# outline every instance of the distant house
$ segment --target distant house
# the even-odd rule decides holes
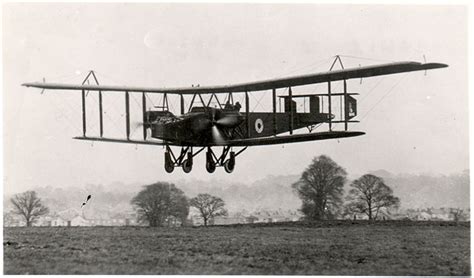
[[[189,218],[191,225],[196,226],[200,226],[204,225],[204,221],[201,216],[196,215],[194,215]]]
[[[73,208],[68,208],[68,209],[58,212],[57,215],[63,219],[67,219],[70,220],[79,215],[81,215],[81,213],[77,210]]]
[[[451,218],[453,218],[449,210],[442,208],[440,209],[432,209],[430,210],[431,214],[431,218],[434,220],[444,220],[442,221],[454,220]]]
[[[113,226],[113,224],[112,219],[90,219],[89,222],[91,226]]]
[[[241,224],[246,223],[246,218],[241,216],[236,217],[232,217],[220,216],[219,217],[215,217],[213,223],[215,225],[226,225],[237,224]]]
[[[83,216],[77,216],[68,221],[68,226],[90,226],[90,222],[82,217]]]
[[[289,222],[290,220],[290,218],[283,216],[277,216],[273,218],[272,221],[275,222]]]
[[[251,215],[247,217],[245,217],[246,224],[247,223],[256,223],[254,222],[258,221],[258,217]]]
[[[53,218],[49,221],[51,221],[50,226],[56,227],[57,226],[68,226],[68,220],[64,219],[61,217],[58,216]]]
[[[421,212],[416,216],[416,220],[431,220],[432,216],[428,213],[423,211]]]
[[[50,226],[52,225],[52,221],[56,219],[57,217],[57,216],[55,217],[47,215],[46,216],[42,216],[36,221],[35,226]]]

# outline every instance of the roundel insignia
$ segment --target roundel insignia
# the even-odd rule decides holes
[[[257,133],[261,133],[263,131],[264,127],[263,120],[259,118],[259,120],[258,118],[255,122],[255,129]]]

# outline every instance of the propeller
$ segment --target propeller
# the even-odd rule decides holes
[[[211,129],[212,131],[212,138],[215,143],[219,143],[220,144],[225,142],[225,139],[222,133],[216,125],[213,125]]]
[[[241,115],[237,112],[238,113],[224,113],[213,108],[212,112],[211,121],[213,125],[216,125],[220,127],[229,128],[233,128],[238,126],[242,121],[243,120]],[[218,114],[216,113],[219,112]]]
[[[225,139],[223,133],[220,129],[220,128],[225,127],[229,127],[229,123],[228,118],[226,115],[222,115],[222,113],[219,113],[219,118],[216,118],[217,113],[217,109],[212,109],[211,112],[211,122],[210,120],[211,126],[211,133],[213,142],[218,143],[224,143]]]

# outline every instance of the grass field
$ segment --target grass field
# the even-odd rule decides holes
[[[325,221],[313,223],[292,223],[204,227],[192,228],[102,227],[60,227],[4,228],[4,274],[275,274],[348,275],[470,275],[470,227],[469,223],[435,222],[410,222],[386,221],[372,224],[364,221]]]

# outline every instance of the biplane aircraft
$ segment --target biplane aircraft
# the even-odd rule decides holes
[[[175,167],[181,167],[187,174],[192,170],[194,157],[206,149],[206,168],[209,173],[213,173],[217,167],[223,167],[227,173],[233,172],[236,162],[236,157],[250,146],[279,144],[350,137],[364,135],[364,132],[348,130],[348,124],[356,122],[357,110],[356,93],[348,93],[346,80],[363,78],[407,72],[428,70],[447,67],[447,64],[435,63],[399,62],[344,69],[340,57],[336,56],[330,70],[326,72],[231,85],[219,86],[196,86],[180,88],[154,88],[100,85],[94,72],[90,71],[83,83],[79,85],[75,84],[43,83],[39,82],[22,84],[24,86],[52,90],[67,90],[80,91],[82,95],[82,113],[83,135],[74,139],[109,142],[139,144],[160,145],[165,147],[164,162],[166,172],[171,173]],[[126,135],[124,139],[109,138],[103,136],[102,96],[103,92],[122,92],[125,97],[125,115]],[[87,136],[86,131],[86,94],[90,91],[98,92],[99,100],[99,136]],[[132,93],[142,95],[143,140],[130,139],[130,97]],[[272,99],[272,112],[251,112],[249,107],[249,93],[271,93]],[[315,84],[327,82],[327,92],[293,95],[293,87]],[[147,111],[147,94],[161,94],[163,105]],[[180,115],[173,114],[169,109],[168,98],[171,94],[180,98]],[[309,111],[298,112],[295,100],[302,98],[309,103]],[[343,92],[332,92],[331,83],[336,81],[343,82]],[[243,104],[234,101],[235,94],[243,94],[245,100]],[[338,103],[341,116],[337,120],[334,113],[334,103]],[[315,131],[315,127],[327,123],[328,131]],[[284,110],[277,111],[277,99],[284,102]],[[172,146],[182,147],[178,156],[173,153]],[[338,59],[343,69],[331,70]],[[343,130],[333,130],[333,124],[343,124]],[[308,132],[296,134],[293,131],[308,127]],[[217,156],[212,147],[222,147],[222,152]],[[184,96],[192,99],[187,108]],[[214,99],[217,103],[213,108],[210,101]],[[287,93],[277,96],[279,90]],[[88,84],[90,79],[96,84]]]

